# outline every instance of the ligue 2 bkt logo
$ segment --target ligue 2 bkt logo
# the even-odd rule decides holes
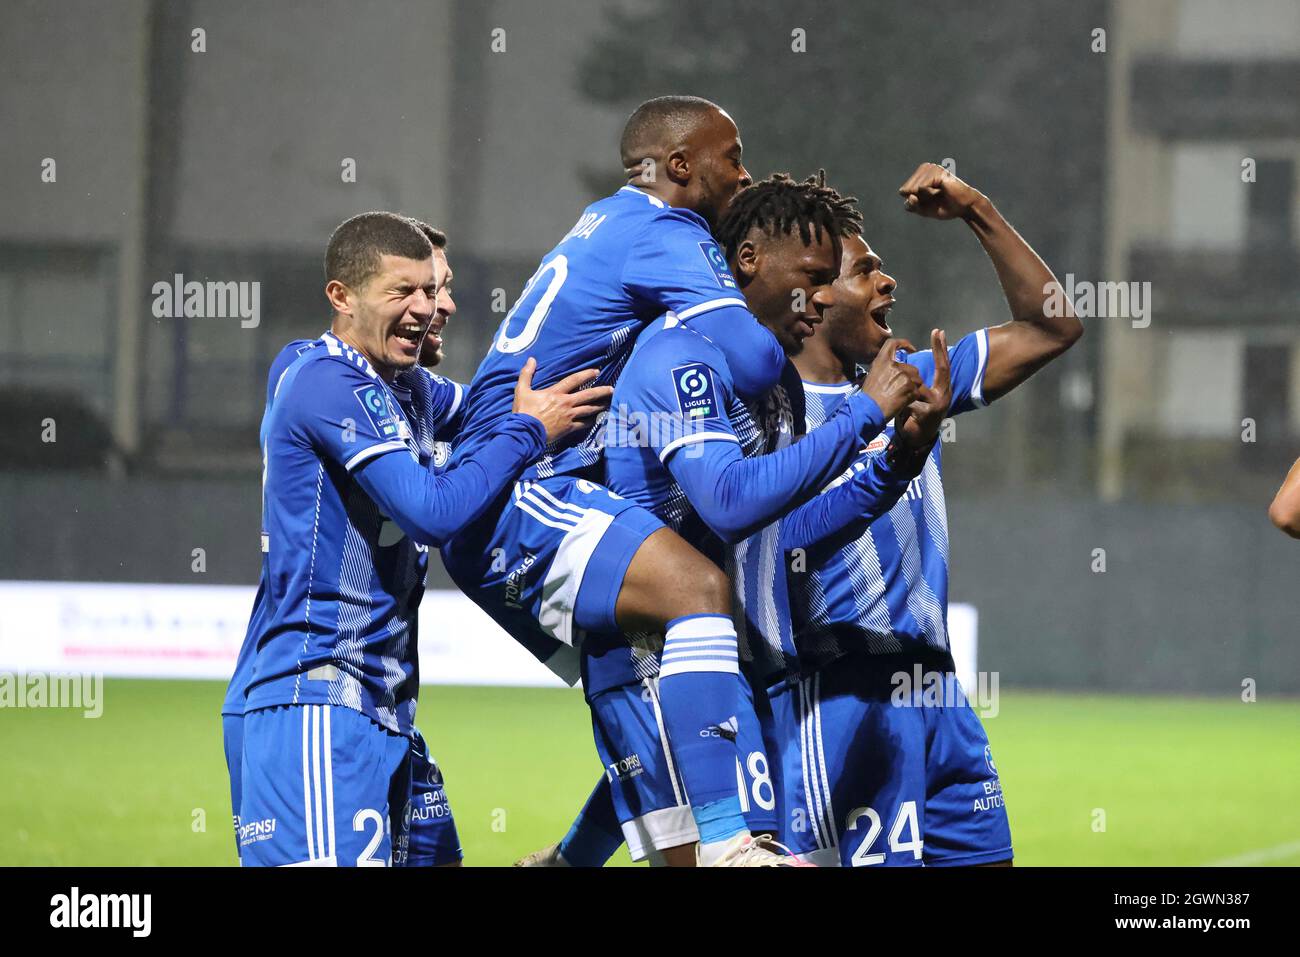
[[[709,385],[707,377],[698,369],[692,368],[683,373],[679,380],[679,385],[684,395],[690,398],[697,398],[704,395]]]

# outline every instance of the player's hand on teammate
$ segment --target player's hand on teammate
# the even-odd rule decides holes
[[[951,406],[952,394],[949,357],[946,344],[946,333],[938,328],[931,331],[931,345],[934,357],[935,371],[933,383],[929,387],[923,384],[917,389],[916,397],[895,420],[895,433],[905,445],[914,448],[928,448],[936,439],[943,421],[948,415]]]
[[[535,359],[529,357],[520,373],[514,395],[513,412],[530,415],[542,422],[549,443],[588,425],[597,414],[607,408],[613,391],[609,386],[583,387],[596,379],[599,369],[587,369],[574,373],[546,388],[535,390],[531,387],[537,364]]]
[[[940,165],[932,163],[922,163],[897,191],[903,197],[906,210],[925,217],[942,220],[965,218],[975,204],[984,198],[983,194]]]
[[[907,339],[889,338],[882,346],[871,366],[861,390],[873,399],[880,408],[888,421],[907,408],[917,398],[917,391],[922,385],[920,374],[914,366],[897,361],[897,351],[916,352],[915,348]]]

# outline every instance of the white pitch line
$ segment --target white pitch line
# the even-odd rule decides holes
[[[1204,866],[1213,867],[1237,867],[1254,866],[1274,860],[1286,858],[1300,854],[1300,840],[1268,848],[1254,851],[1234,857],[1213,862]]]

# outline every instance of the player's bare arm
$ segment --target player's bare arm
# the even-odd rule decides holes
[[[1275,526],[1293,538],[1300,538],[1300,458],[1293,465],[1272,502],[1269,508],[1269,517]]]
[[[989,329],[989,354],[983,389],[984,397],[990,401],[1006,394],[1067,349],[1082,335],[1083,328],[1067,301],[1062,316],[1049,316],[1044,304],[1053,296],[1056,280],[1051,270],[1007,221],[985,195],[938,164],[924,163],[898,188],[907,211],[928,218],[943,220],[961,219],[967,223],[992,261],[1012,316],[1011,321]]]

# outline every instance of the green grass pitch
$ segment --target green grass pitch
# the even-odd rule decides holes
[[[1244,703],[1231,699],[1078,695],[1002,690],[1000,714],[986,722],[1005,790],[1019,865],[1197,865],[1225,862],[1300,865],[1300,701]],[[103,716],[91,720],[74,711],[4,709],[0,718],[0,865],[229,865],[235,863],[218,709],[224,689],[220,682],[105,681]],[[581,694],[561,690],[428,687],[423,688],[419,721],[442,768],[469,865],[502,865],[561,836],[600,773]],[[612,863],[629,863],[621,850]]]

